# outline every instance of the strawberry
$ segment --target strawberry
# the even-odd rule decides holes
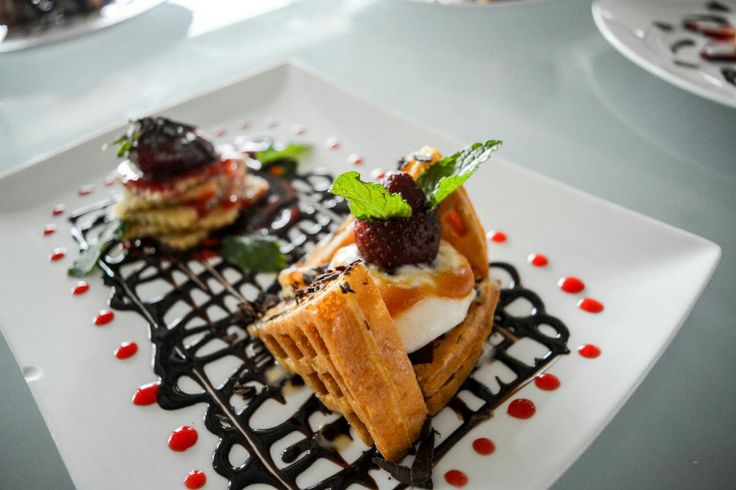
[[[430,211],[426,211],[426,197],[410,175],[403,172],[395,172],[387,175],[382,184],[390,193],[400,193],[412,209],[412,216],[407,218],[373,219],[369,220],[357,219],[354,232],[357,246],[362,257],[368,262],[389,270],[404,265],[424,263],[434,260],[439,250],[440,234],[440,224],[438,211],[436,208]]]
[[[126,153],[132,162],[136,164],[143,174],[143,178],[150,181],[161,181],[169,179],[177,175],[203,167],[219,160],[219,156],[211,143],[199,135],[194,127],[183,124],[161,117],[146,117],[135,122],[133,131],[118,141],[121,145],[121,152]]]

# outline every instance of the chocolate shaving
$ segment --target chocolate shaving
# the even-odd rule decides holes
[[[729,12],[732,10],[728,6],[716,1],[711,1],[706,4],[706,7],[708,10],[722,12]]]
[[[340,288],[342,293],[344,294],[351,293],[355,293],[355,291],[351,288],[350,284],[347,281],[340,284]]]
[[[334,269],[327,270],[316,276],[312,282],[306,286],[295,291],[295,297],[298,305],[303,300],[320,292],[329,284],[342,275],[349,275],[350,272],[360,260],[357,260],[345,266],[339,266]],[[348,291],[343,291],[344,293]]]
[[[417,488],[432,489],[433,485],[431,476],[432,472],[436,431],[431,427],[431,419],[427,417],[422,429],[415,457],[411,467],[404,466],[399,464],[388,461],[381,457],[373,457],[373,463],[386,471],[399,482],[404,485]]]
[[[409,354],[409,359],[413,365],[422,364],[428,364],[433,362],[433,358],[434,342],[430,342],[430,343],[421,348],[420,349]]]

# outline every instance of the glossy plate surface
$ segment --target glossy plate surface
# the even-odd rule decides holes
[[[725,105],[736,107],[736,77],[730,83],[722,70],[736,70],[736,62],[713,62],[704,60],[699,54],[706,43],[713,40],[706,36],[687,30],[683,25],[683,19],[691,15],[717,15],[730,21],[732,25],[736,25],[736,3],[732,0],[721,0],[717,2],[678,0],[595,0],[592,6],[593,17],[598,28],[606,39],[622,54],[649,72],[685,90]],[[736,42],[734,37],[729,42]]]
[[[526,421],[507,416],[507,402],[452,450],[434,470],[435,487],[447,487],[443,475],[452,468],[467,473],[471,489],[492,479],[496,488],[541,488],[549,486],[595,438],[647,373],[682,324],[720,258],[718,245],[580,192],[505,161],[502,152],[470,181],[469,191],[486,229],[503,231],[508,239],[488,245],[491,260],[508,261],[518,268],[525,285],[538,293],[549,311],[570,327],[569,353],[549,368],[561,381],[560,389],[544,392],[531,383],[514,396],[531,399],[537,407],[536,415]],[[152,354],[145,323],[137,314],[118,312],[113,323],[104,328],[93,327],[92,318],[105,305],[109,291],[98,278],[90,278],[91,289],[81,297],[70,294],[75,282],[64,271],[76,254],[65,216],[51,217],[55,204],[64,202],[67,213],[110,194],[103,182],[115,162],[114,156],[99,149],[121,131],[117,127],[0,179],[0,220],[3,224],[0,244],[1,296],[0,325],[27,377],[34,396],[78,488],[180,488],[185,474],[196,467],[208,473],[208,488],[225,488],[228,483],[211,469],[211,454],[218,440],[202,426],[203,404],[175,411],[133,406],[129,400],[138,386],[155,380],[150,364]],[[409,121],[361,99],[302,68],[284,64],[164,111],[167,116],[196,123],[225,143],[241,135],[269,135],[314,143],[316,152],[303,164],[306,169],[321,166],[336,174],[354,167],[349,158],[354,152],[364,159],[360,170],[367,176],[374,168],[391,169],[399,157],[428,143],[450,153],[465,143]],[[187,424],[199,430],[199,442],[185,453],[173,453],[165,444],[172,429]],[[586,291],[573,295],[560,291],[558,279],[571,274],[585,280]],[[136,341],[141,348],[134,357],[120,362],[111,353],[121,341]],[[493,439],[497,449],[491,456],[479,456],[471,446],[476,436]],[[575,306],[586,295],[603,302],[605,311],[592,315]],[[577,346],[591,342],[603,351],[597,359],[585,359],[576,353]],[[530,253],[543,253],[549,260],[547,267],[534,267],[526,261]],[[55,247],[65,247],[68,255],[59,262],[49,262],[49,255]],[[94,186],[91,194],[79,197],[78,190],[87,183]],[[58,226],[55,235],[42,236],[47,223]],[[330,150],[325,142],[336,137],[340,148]],[[304,135],[294,136],[294,125],[304,126]],[[533,347],[518,351],[520,357],[531,355]]]

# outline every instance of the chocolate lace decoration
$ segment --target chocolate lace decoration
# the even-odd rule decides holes
[[[105,283],[112,288],[110,303],[114,309],[137,312],[147,322],[154,349],[153,371],[160,379],[158,403],[163,409],[174,410],[205,402],[204,426],[220,439],[212,454],[214,471],[228,479],[233,490],[260,483],[277,488],[343,489],[353,484],[375,489],[378,485],[369,472],[378,472],[384,464],[376,450],[370,448],[349,459],[339,447],[352,434],[345,419],[329,412],[305,387],[300,378],[277,377],[273,358],[260,341],[249,336],[244,327],[273,302],[279,287],[274,274],[242,272],[205,249],[171,256],[152,243],[143,243],[128,252],[115,245],[99,263]],[[568,328],[556,318],[547,314],[542,300],[532,291],[523,287],[516,268],[506,263],[491,264],[493,276],[509,275],[509,287],[502,291],[487,355],[480,362],[500,361],[517,376],[509,383],[496,378],[499,388],[494,390],[471,375],[448,407],[462,417],[462,424],[450,432],[442,433],[434,450],[418,441],[415,460],[407,472],[397,470],[395,475],[408,474],[409,481],[399,481],[397,489],[409,485],[431,486],[431,468],[476,425],[490,417],[494,409],[558,357],[567,353]],[[260,174],[272,184],[268,195],[226,233],[264,231],[281,239],[292,262],[339,225],[347,211],[343,201],[329,194],[330,176],[312,173],[280,179],[266,173]],[[74,237],[84,249],[108,219],[110,200],[86,208],[71,216]],[[547,352],[530,366],[508,354],[509,347],[527,337],[545,345]],[[518,298],[527,299],[534,308],[528,316],[512,316],[506,308]],[[212,365],[232,360],[235,370],[222,379],[214,379]],[[332,467],[327,478],[314,478],[311,467],[328,461]],[[475,410],[463,401],[468,392],[482,401]],[[275,423],[263,426],[259,412],[264,410]],[[318,425],[316,419],[329,421]]]

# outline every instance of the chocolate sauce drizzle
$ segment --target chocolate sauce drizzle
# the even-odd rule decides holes
[[[353,484],[368,488],[378,488],[370,472],[388,468],[401,489],[409,485],[431,486],[431,468],[474,427],[492,416],[493,410],[561,355],[567,353],[568,330],[560,320],[548,314],[539,295],[523,286],[517,270],[509,263],[491,263],[492,275],[506,274],[511,280],[502,291],[495,315],[495,328],[481,362],[501,361],[516,374],[509,384],[496,377],[499,388],[494,390],[471,375],[461,387],[460,393],[469,392],[482,401],[480,408],[472,409],[458,395],[448,405],[463,421],[453,432],[442,433],[435,448],[433,429],[428,429],[413,451],[416,460],[406,471],[383,460],[374,449],[367,449],[349,462],[341,453],[339,439],[352,438],[348,421],[333,414],[330,422],[314,428],[312,418],[331,415],[314,394],[301,393],[307,399],[294,408],[286,406],[304,389],[301,377],[273,377],[278,368],[265,346],[244,328],[275,300],[279,287],[274,274],[243,272],[203,249],[172,256],[152,243],[143,243],[129,252],[116,245],[99,263],[105,283],[112,287],[111,308],[136,312],[146,320],[154,349],[153,370],[160,379],[158,402],[163,409],[174,410],[200,403],[206,403],[205,427],[220,439],[213,453],[213,469],[230,481],[230,489],[237,490],[258,482],[278,488],[343,489]],[[279,179],[266,172],[259,173],[271,183],[269,194],[230,229],[221,233],[264,231],[280,239],[293,262],[339,225],[347,212],[344,201],[328,193],[331,177],[314,172]],[[106,221],[111,199],[91,206],[72,215],[73,236],[84,249]],[[507,349],[522,338],[531,338],[544,345],[549,351],[530,366],[511,356]],[[322,460],[339,467],[328,477],[305,485],[300,476]],[[227,358],[236,358],[240,366],[223,381],[214,380],[208,367]],[[534,308],[528,316],[513,316],[505,309],[519,297],[528,300]],[[262,429],[254,423],[261,408],[269,413],[269,421],[281,414],[281,422]],[[279,455],[274,448],[287,436],[296,440],[285,446]],[[245,461],[231,461],[231,456],[247,451]]]
[[[711,1],[703,4],[708,13],[695,13],[683,16],[679,25],[674,25],[670,22],[654,21],[653,26],[667,35],[677,35],[681,36],[673,41],[667,41],[672,57],[673,64],[685,68],[697,70],[715,63],[719,64],[736,62],[733,49],[729,49],[735,41],[727,36],[714,33],[708,34],[699,27],[697,23],[706,22],[711,23],[726,29],[734,27],[734,23],[728,17],[733,10],[728,6],[716,1]],[[725,81],[736,88],[736,80],[733,75],[736,65],[723,67],[718,70]]]

